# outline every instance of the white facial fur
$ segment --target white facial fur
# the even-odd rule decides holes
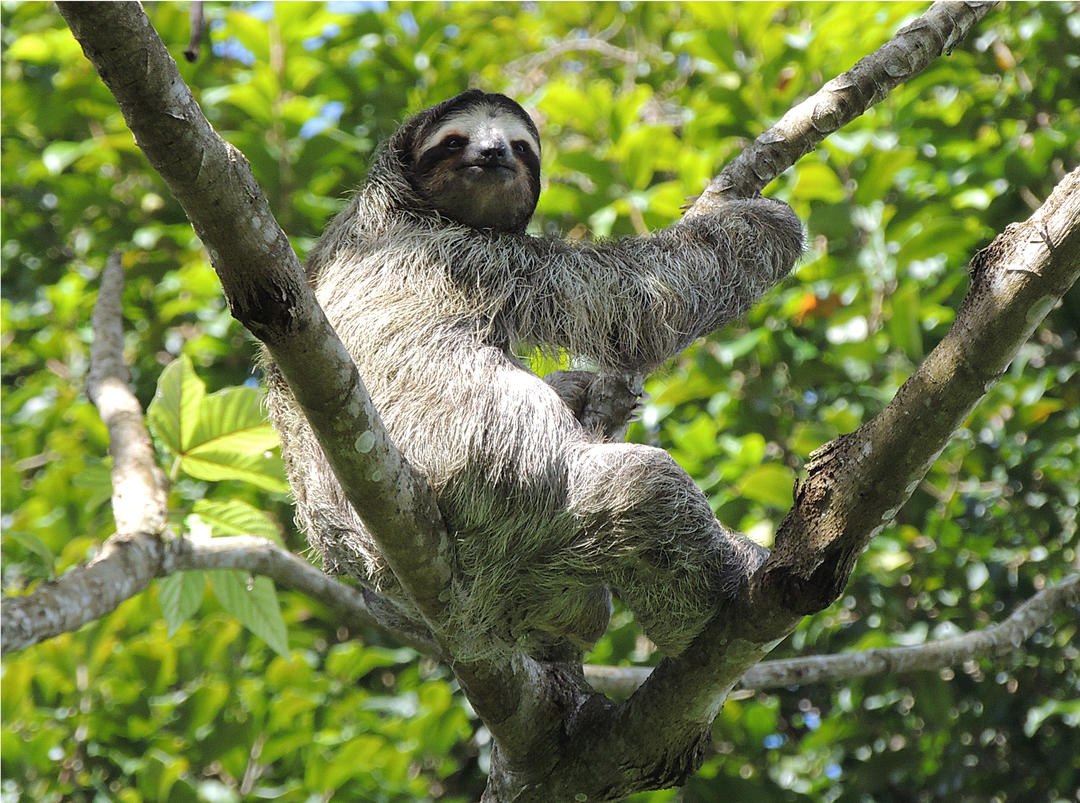
[[[471,139],[478,139],[490,133],[498,133],[509,143],[519,140],[524,140],[530,144],[536,154],[540,154],[540,143],[522,121],[510,113],[500,109],[483,106],[478,106],[463,110],[447,118],[417,145],[415,153],[421,154],[438,144],[448,135],[455,134]]]

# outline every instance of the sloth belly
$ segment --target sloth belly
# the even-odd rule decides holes
[[[558,520],[566,514],[567,448],[586,439],[579,424],[555,390],[500,349],[480,343],[468,329],[429,331],[405,344],[404,335],[382,332],[376,342],[347,344],[394,445],[433,486],[447,525],[461,540],[476,545],[479,540],[513,562],[522,556],[516,553],[525,543],[553,545],[549,539],[524,534],[559,529]]]
[[[552,388],[496,348],[467,343],[430,352],[368,388],[392,439],[412,465],[427,477],[456,520],[459,506],[462,520],[454,523],[470,528],[476,523],[468,513],[468,498],[491,497],[486,501],[510,515],[512,507],[525,501],[550,511],[559,508],[566,477],[564,456],[567,445],[585,438],[577,421]]]
[[[479,341],[475,326],[456,327],[413,317],[411,326],[401,326],[402,310],[362,308],[339,296],[327,306],[345,320],[338,330],[396,448],[432,485],[445,522],[456,543],[453,617],[460,632],[482,644],[491,644],[484,634],[497,634],[503,643],[516,643],[539,655],[566,639],[583,648],[602,633],[609,614],[609,596],[595,569],[580,566],[576,546],[582,524],[568,509],[569,464],[588,439],[573,414],[553,388],[500,349]],[[341,498],[345,514],[305,503],[340,495],[311,488],[314,481],[307,466],[298,464],[291,474],[309,536],[332,569],[366,577],[392,595],[396,584],[369,534]],[[317,474],[338,489],[328,469]]]
[[[610,611],[610,596],[595,571],[577,571],[572,579],[565,570],[573,562],[582,522],[568,510],[568,457],[588,440],[570,411],[549,385],[494,347],[480,347],[454,355],[441,370],[446,381],[444,402],[413,418],[400,445],[406,456],[432,480],[443,517],[455,541],[455,588],[463,604],[456,609],[461,633],[498,633],[503,640],[523,645],[532,654],[543,655],[566,638],[580,649],[594,642],[605,629]],[[396,416],[390,437],[397,438]]]

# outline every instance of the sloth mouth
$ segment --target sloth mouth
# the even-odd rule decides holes
[[[467,164],[458,167],[458,171],[472,177],[501,178],[513,177],[516,173],[513,169],[504,165],[496,164]]]

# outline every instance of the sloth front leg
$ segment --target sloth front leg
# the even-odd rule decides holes
[[[592,439],[615,442],[622,441],[626,434],[627,427],[644,396],[642,375],[634,373],[597,373],[579,370],[559,370],[545,376],[543,380],[554,389]]]
[[[684,650],[722,606],[743,585],[768,554],[768,550],[723,527],[713,516],[706,498],[682,468],[663,450],[636,444],[580,444],[568,456],[568,506],[580,529],[574,551],[594,551],[597,561],[607,561],[606,577],[638,620],[645,632],[664,653],[673,656]]]

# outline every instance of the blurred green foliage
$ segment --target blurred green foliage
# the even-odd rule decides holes
[[[188,37],[187,4],[161,4],[148,11],[213,125],[247,155],[282,224],[302,254],[363,174],[372,149],[406,114],[473,85],[508,93],[536,112],[543,132],[545,185],[535,229],[605,236],[637,233],[675,220],[680,203],[785,110],[884,42],[921,4],[512,4],[258,3],[208,4],[209,44],[195,65],[179,58]],[[742,322],[697,345],[651,381],[652,399],[631,437],[665,446],[698,479],[723,521],[769,543],[808,452],[874,415],[947,329],[967,285],[966,261],[1009,223],[1023,218],[1080,159],[1080,10],[1075,3],[998,7],[960,46],[806,157],[769,187],[806,219],[812,246],[801,267]],[[288,657],[248,633],[199,578],[163,582],[100,621],[3,661],[2,800],[6,801],[473,800],[481,790],[490,744],[446,668],[368,633],[349,632],[304,596],[281,594]],[[3,591],[17,595],[87,559],[112,530],[106,432],[83,393],[96,279],[110,250],[124,253],[127,352],[138,397],[149,406],[163,368],[180,356],[214,394],[253,382],[254,343],[230,317],[206,254],[159,178],[146,166],[114,103],[56,13],[46,4],[3,4],[2,237]],[[729,701],[715,726],[715,752],[684,790],[640,795],[637,800],[1075,800],[1080,703],[1075,621],[1059,621],[1013,655],[944,671],[773,691]],[[1080,294],[1074,289],[1038,330],[944,452],[895,522],[870,545],[841,601],[801,626],[775,657],[918,643],[996,622],[1033,591],[1061,578],[1077,559],[1076,511],[1080,505]],[[177,527],[248,519],[302,551],[287,499],[262,469],[263,484],[175,470],[170,499]],[[601,663],[656,660],[622,610],[592,656]],[[197,440],[155,426],[163,465],[174,470]],[[154,597],[176,601],[167,624]]]

